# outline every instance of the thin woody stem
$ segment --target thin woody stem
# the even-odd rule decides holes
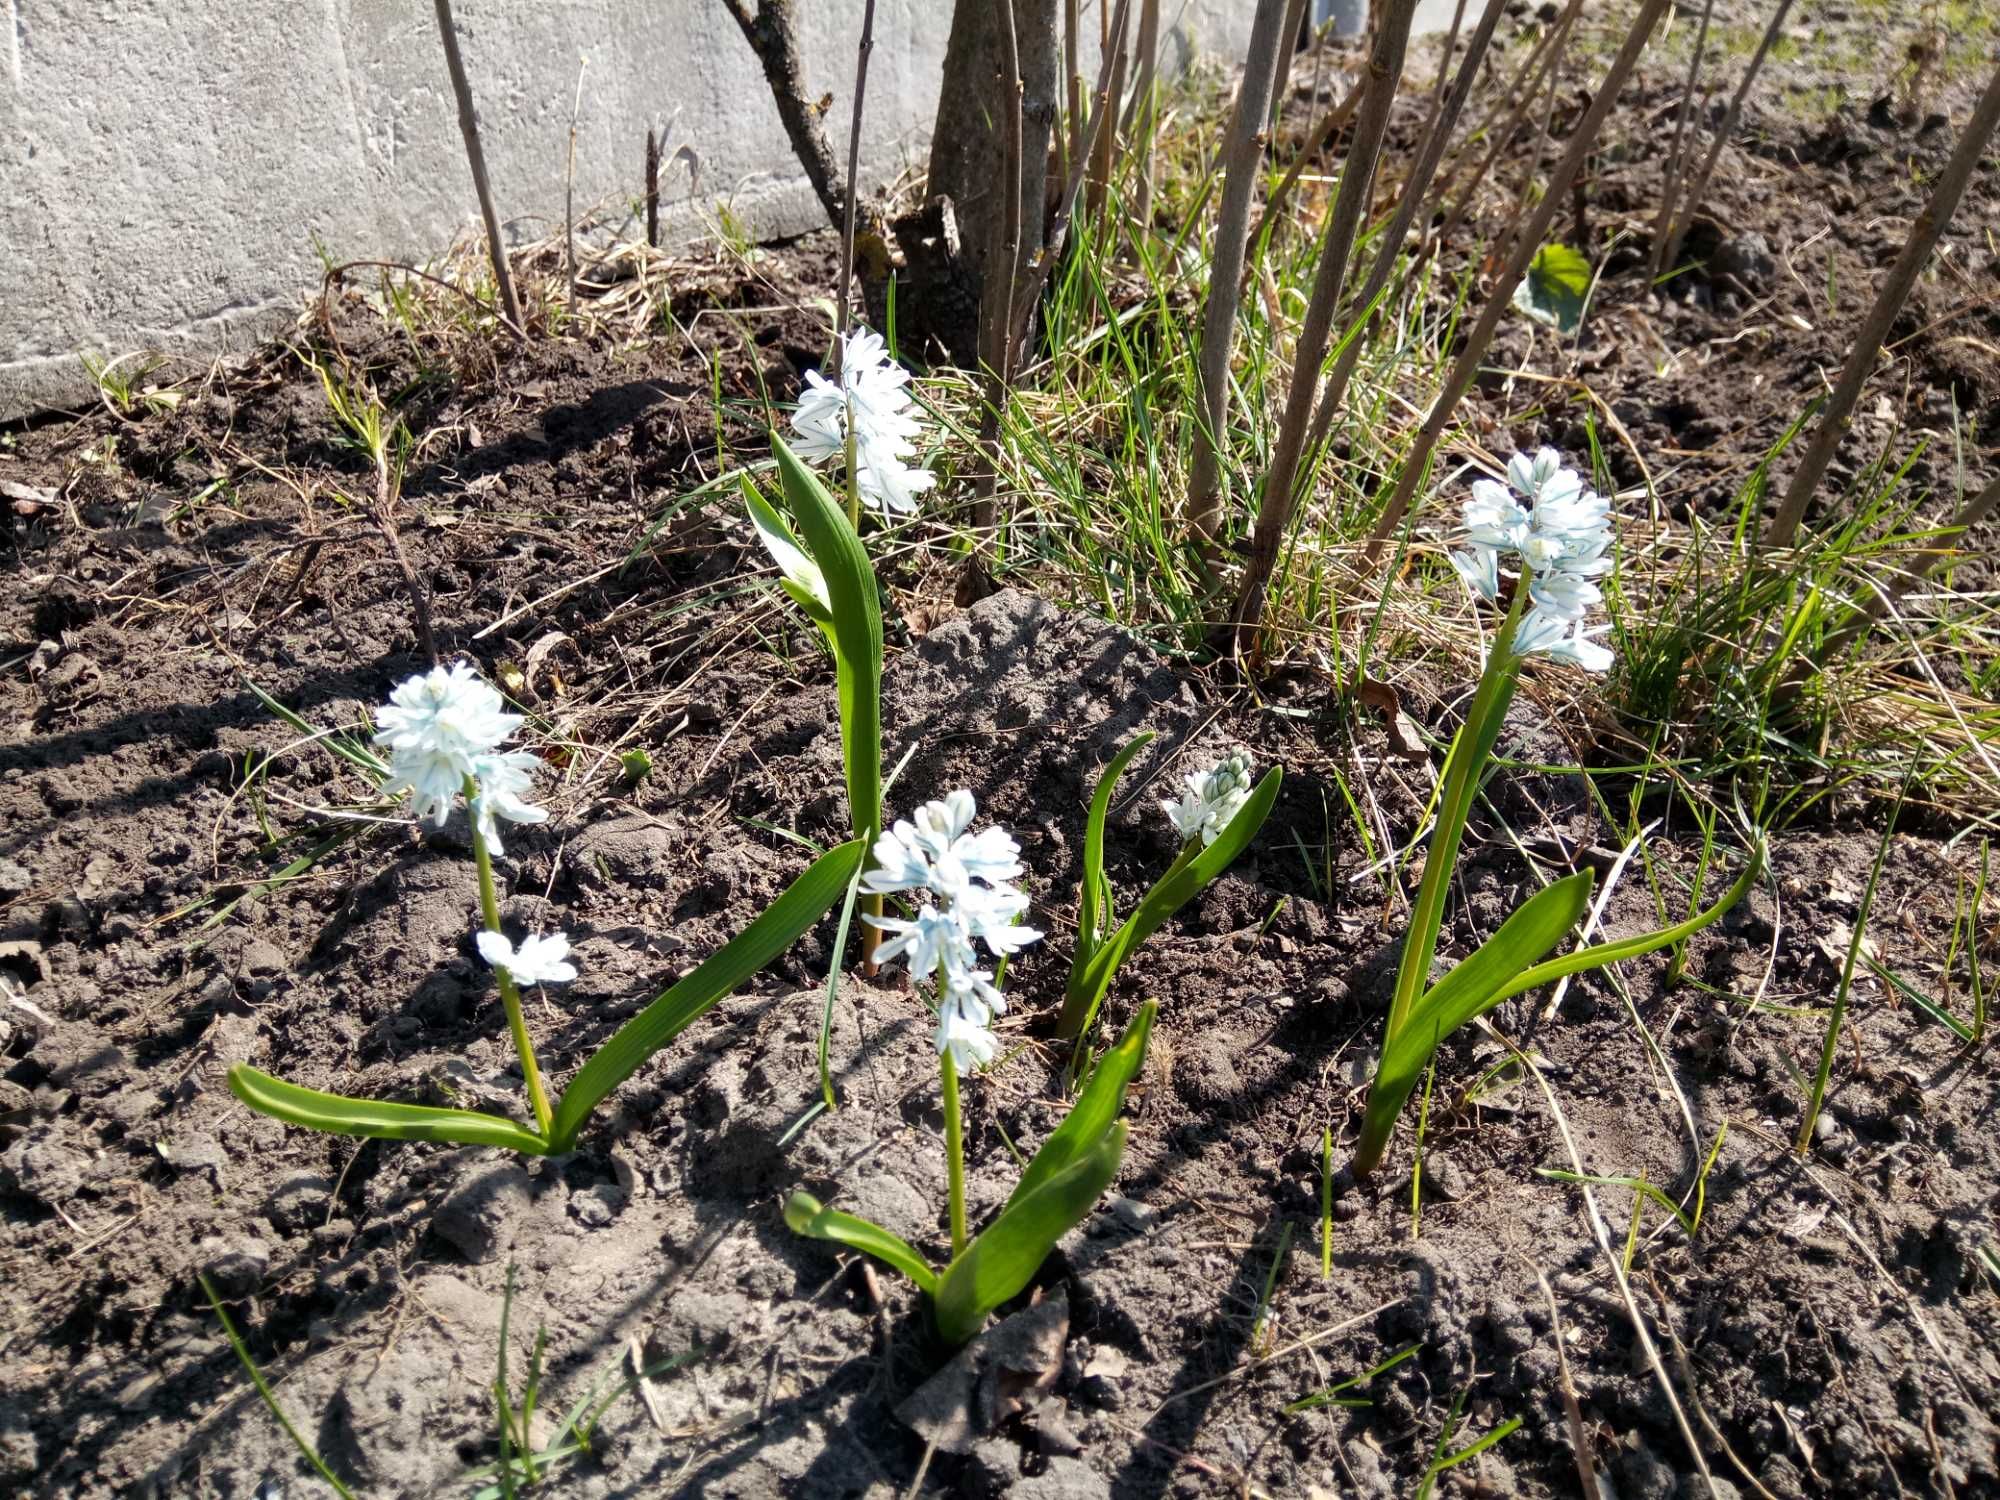
[[[551,1136],[553,1118],[525,1023],[519,990],[507,968],[496,966],[496,978],[539,1132],[545,1139]],[[501,932],[496,889],[489,849],[475,812],[472,817],[473,839],[483,925],[488,932]],[[470,810],[479,792],[475,778],[466,777],[463,792]]]

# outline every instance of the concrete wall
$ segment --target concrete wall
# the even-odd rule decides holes
[[[478,220],[430,3],[409,0],[5,0],[0,116],[0,417],[88,397],[78,351],[115,355],[145,348],[201,357],[263,337],[293,316],[321,273],[314,240],[335,257],[427,258]],[[648,124],[701,154],[704,199],[724,198],[754,233],[779,236],[817,226],[821,213],[791,154],[759,67],[719,0],[458,0],[455,8],[497,199],[517,241],[560,224],[566,143],[580,57],[585,56],[577,167],[578,205],[629,197],[638,185]],[[923,159],[949,14],[949,0],[879,0],[862,174],[872,188]],[[812,90],[835,96],[829,125],[843,157],[861,0],[799,0]],[[1178,35],[1162,49],[1169,61],[1195,51],[1241,54],[1253,0],[1167,0]],[[699,226],[683,200],[669,215],[683,236]],[[684,200],[688,182],[677,171],[668,191]]]
[[[335,258],[427,259],[478,222],[430,0],[7,0],[0,38],[0,418],[90,399],[79,351],[111,356],[146,350],[199,358],[252,342],[289,322],[321,277],[316,242]],[[700,153],[704,206],[722,198],[754,235],[781,236],[820,226],[823,215],[788,146],[760,68],[720,0],[454,0],[497,201],[516,242],[540,237],[561,223],[567,135],[583,57],[576,202],[623,202],[637,192],[648,125]],[[924,160],[952,0],[878,0],[862,177],[872,190]],[[797,0],[812,92],[833,95],[829,131],[843,160],[862,0]],[[1163,0],[1163,67],[1198,57],[1240,58],[1255,0]],[[683,169],[664,178],[668,223],[679,240],[701,231]],[[1421,0],[1419,28],[1448,27],[1454,0]],[[1098,1],[1084,0],[1087,33]]]

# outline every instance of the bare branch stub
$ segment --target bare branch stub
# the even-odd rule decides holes
[[[726,7],[762,65],[787,137],[832,226],[840,229],[846,219],[845,191],[825,127],[823,106],[809,97],[791,0],[758,0],[754,15],[745,0],[723,0]]]

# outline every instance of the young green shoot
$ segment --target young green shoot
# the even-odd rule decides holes
[[[1279,1278],[1287,1262],[1293,1234],[1293,1226],[1289,1220],[1281,1224],[1279,1237],[1272,1261],[1264,1280],[1253,1319],[1249,1344],[1253,1357],[1262,1358],[1270,1349],[1275,1321],[1272,1315],[1273,1300]]]
[[[1115,784],[1137,753],[1154,737],[1146,731],[1127,743],[1101,774],[1087,816],[1076,952],[1056,1029],[1058,1040],[1084,1042],[1118,969],[1133,951],[1233,863],[1259,832],[1281,788],[1282,771],[1274,767],[1253,785],[1248,757],[1235,754],[1204,770],[1188,773],[1180,798],[1160,805],[1183,844],[1175,860],[1123,923],[1115,926],[1113,894],[1104,870],[1105,825]],[[1078,1046],[1072,1072],[1077,1075],[1087,1048]]]
[[[1325,1126],[1322,1137],[1320,1195],[1321,1223],[1321,1260],[1322,1282],[1330,1281],[1332,1268],[1334,1156],[1331,1126]]]
[[[1282,1408],[1284,1415],[1291,1416],[1329,1406],[1354,1409],[1367,1408],[1373,1404],[1367,1398],[1343,1394],[1394,1369],[1421,1351],[1421,1344],[1411,1344],[1386,1358],[1371,1369],[1299,1398]]]
[[[197,1272],[198,1278],[208,1302],[221,1324],[232,1349],[253,1383],[261,1400],[303,1458],[320,1476],[341,1500],[355,1500],[354,1493],[332,1470],[314,1446],[308,1441],[279,1404],[263,1374],[253,1358],[205,1272]]]
[[[1456,1435],[1467,1392],[1462,1388],[1456,1393],[1428,1465],[1416,1493],[1417,1500],[1426,1500],[1435,1490],[1437,1479],[1448,1470],[1475,1457],[1495,1445],[1522,1425],[1522,1418],[1512,1417],[1471,1443],[1448,1454],[1445,1449]]]

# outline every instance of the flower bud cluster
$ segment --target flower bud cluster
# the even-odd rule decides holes
[[[1199,836],[1205,846],[1213,844],[1248,799],[1253,783],[1252,763],[1246,755],[1234,754],[1204,771],[1189,772],[1185,778],[1185,790],[1178,800],[1160,804],[1184,842]]]

